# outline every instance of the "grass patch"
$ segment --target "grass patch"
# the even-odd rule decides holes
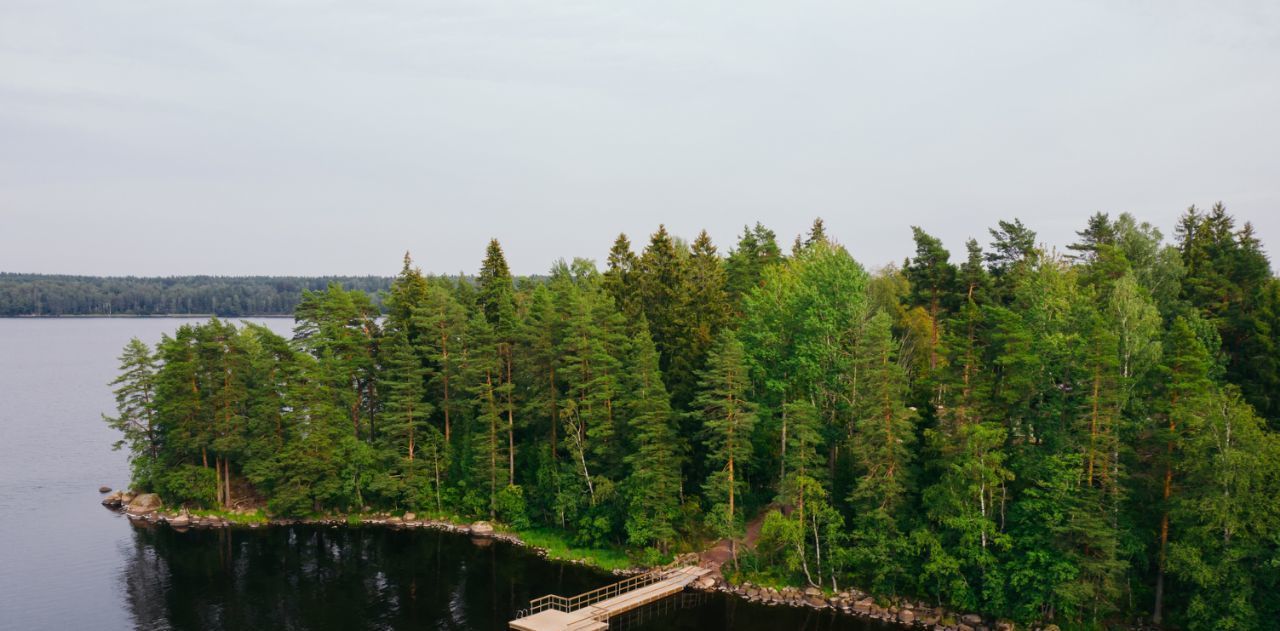
[[[219,518],[228,522],[236,524],[266,524],[269,520],[267,516],[263,510],[259,509],[251,513],[240,513],[222,510],[214,510],[203,509],[199,510],[191,510],[190,515],[194,517]]]
[[[511,532],[518,536],[529,546],[546,549],[548,553],[548,558],[567,561],[584,561],[588,564],[609,571],[627,569],[634,566],[626,551],[621,548],[586,548],[572,545],[563,533],[554,530],[542,528],[530,528]]]

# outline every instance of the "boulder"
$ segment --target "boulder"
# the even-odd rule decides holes
[[[112,491],[111,487],[103,485],[99,487],[99,493],[104,494],[109,493]]]
[[[482,537],[492,537],[495,531],[493,527],[489,522],[483,521],[479,521],[471,524],[469,531],[471,535]]]
[[[145,493],[136,496],[129,502],[127,510],[130,513],[136,515],[142,515],[151,513],[159,509],[163,505],[159,496],[153,493]]]
[[[169,519],[169,525],[174,528],[185,528],[190,526],[191,521],[189,516],[187,513],[183,513]]]
[[[412,521],[416,520],[416,514],[412,512],[406,512],[403,516],[403,521]]]
[[[978,625],[982,623],[982,619],[979,615],[973,614],[966,614],[961,617],[961,621],[969,625],[974,626]]]
[[[897,617],[899,621],[905,624],[910,624],[914,622],[916,618],[914,612],[910,609],[903,609],[898,612]]]
[[[117,491],[106,496],[102,501],[102,505],[112,508],[119,508],[123,503],[123,492]]]
[[[822,593],[820,589],[812,586],[808,586],[803,590],[803,594],[808,597],[821,597]]]
[[[1015,631],[1016,627],[1015,623],[1011,621],[1007,620],[1000,620],[995,623],[995,631]]]

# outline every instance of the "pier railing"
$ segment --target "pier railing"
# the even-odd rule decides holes
[[[659,582],[667,577],[663,570],[655,570],[647,573],[631,577],[627,579],[571,597],[567,597],[551,594],[531,600],[526,615],[531,615],[549,609],[570,613],[620,595],[626,592]],[[608,612],[601,609],[600,611],[607,620]],[[587,620],[594,620],[593,615]]]

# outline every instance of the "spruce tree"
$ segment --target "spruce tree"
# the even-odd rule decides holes
[[[619,234],[609,252],[607,262],[607,270],[603,275],[603,286],[614,301],[618,309],[629,318],[635,318],[643,309],[639,286],[639,260],[632,250],[631,243],[625,234]]]
[[[644,316],[659,357],[660,374],[668,393],[673,388],[683,388],[685,382],[692,374],[687,366],[683,366],[678,358],[688,341],[689,305],[685,292],[689,286],[689,255],[686,247],[671,236],[664,226],[660,226],[641,256],[637,268],[637,290]]]
[[[675,538],[675,526],[681,489],[680,468],[674,417],[667,392],[661,378],[657,350],[642,321],[633,333],[628,376],[626,384],[628,399],[626,406],[629,422],[631,449],[626,459],[630,472],[628,483],[629,510],[626,521],[628,540],[634,545],[655,547],[665,553]]]
[[[516,425],[515,414],[516,403],[514,378],[516,345],[518,329],[513,280],[501,247],[496,239],[491,239],[478,278],[479,304],[484,317],[491,329],[494,341],[492,349],[496,354],[500,365],[491,377],[494,381],[493,390],[500,412],[505,418],[503,422],[506,429],[508,485],[515,485],[515,461],[516,455],[515,432]]]
[[[749,292],[761,283],[764,268],[782,261],[782,253],[777,243],[775,233],[757,222],[754,227],[744,227],[743,232],[736,246],[727,257],[725,263],[727,294],[734,310],[740,312],[742,308],[742,301]]]

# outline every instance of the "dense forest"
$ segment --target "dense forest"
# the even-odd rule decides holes
[[[0,272],[0,317],[37,316],[88,316],[201,314],[232,317],[292,314],[305,290],[324,290],[331,282],[375,296],[389,287],[391,279],[386,277],[233,277],[207,276],[157,277],[104,277],[10,273]]]
[[[1079,629],[1142,620],[1185,629],[1273,629],[1280,618],[1280,453],[1280,285],[1256,236],[1219,206],[1184,213],[1172,241],[1130,215],[1093,215],[1062,254],[1044,248],[1021,221],[999,222],[985,247],[971,239],[955,258],[933,235],[913,227],[915,251],[900,265],[869,272],[829,235],[821,221],[784,251],[771,231],[757,223],[723,256],[704,232],[688,244],[661,227],[638,249],[619,235],[602,272],[589,260],[557,261],[546,278],[513,280],[497,240],[490,243],[476,278],[425,277],[408,258],[378,307],[366,292],[335,285],[302,294],[292,340],[258,326],[217,320],[182,327],[153,348],[135,340],[124,350],[113,423],[131,452],[135,487],[156,490],[171,505],[222,507],[263,504],[275,516],[393,509],[499,521],[515,528],[554,528],[585,546],[625,546],[643,561],[741,536],[746,522],[763,517],[759,542],[738,552],[728,572],[739,577],[923,597],[958,609]]]

